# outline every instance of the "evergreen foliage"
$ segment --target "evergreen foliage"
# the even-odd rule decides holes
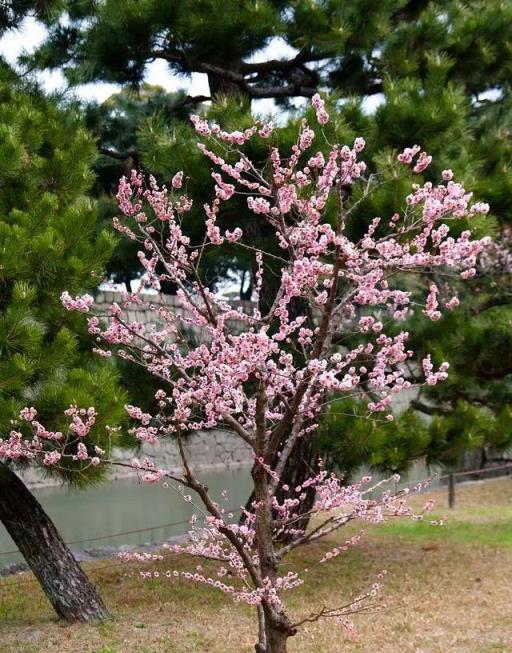
[[[173,72],[181,74],[204,73],[209,77],[211,95],[232,88],[251,98],[311,96],[320,85],[342,89],[345,94],[366,95],[382,91],[385,79],[425,79],[431,60],[442,60],[449,70],[448,81],[463,85],[470,95],[507,86],[511,75],[510,40],[512,25],[512,6],[502,0],[472,0],[462,3],[457,0],[384,0],[377,3],[372,0],[310,0],[306,2],[215,0],[138,0],[93,2],[89,0],[68,0],[61,3],[62,20],[49,19],[50,36],[34,60],[43,68],[63,66],[71,82],[102,80],[138,85],[143,79],[147,62],[159,58],[165,60]],[[298,51],[295,57],[254,62],[250,59],[277,37]]]
[[[62,411],[72,403],[82,406],[101,405],[92,445],[110,449],[110,436],[104,427],[123,420],[124,392],[119,385],[119,375],[113,364],[92,354],[83,321],[69,314],[62,306],[60,296],[64,289],[80,292],[95,289],[102,280],[105,263],[112,254],[114,243],[112,236],[105,230],[98,228],[98,215],[93,202],[86,194],[93,183],[91,167],[96,155],[95,145],[75,111],[60,109],[36,89],[23,89],[4,68],[0,89],[0,266],[0,435],[8,433],[20,409],[27,405],[37,405],[41,419],[48,419],[55,429],[63,428]],[[46,470],[73,482],[87,482],[100,475],[100,470],[92,468],[84,475],[54,468]]]

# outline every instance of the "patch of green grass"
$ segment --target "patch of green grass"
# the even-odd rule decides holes
[[[7,649],[0,649],[4,653],[38,653],[39,647],[35,644],[30,642],[14,641],[9,644]]]
[[[430,520],[420,521],[404,520],[383,524],[373,530],[374,535],[399,536],[408,539],[423,539],[427,541],[447,541],[471,544],[512,547],[512,522],[505,520],[487,521],[480,523],[452,519],[448,518],[442,526],[430,524]]]
[[[178,643],[172,638],[165,637],[165,638],[160,639],[159,644],[162,649],[166,653],[183,653],[182,649],[180,644]]]
[[[213,641],[202,633],[194,630],[187,633],[187,640],[190,644],[192,650],[201,650],[208,651],[212,646],[215,642]]]
[[[12,586],[6,584],[6,588],[0,593],[0,621],[15,620],[21,615],[27,614],[29,601],[25,592],[17,591],[14,581],[10,581]]]
[[[103,637],[108,637],[113,633],[114,629],[114,621],[108,619],[99,623],[96,627],[99,633]]]

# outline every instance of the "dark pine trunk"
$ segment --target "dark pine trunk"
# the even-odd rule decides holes
[[[211,97],[213,98],[219,94],[234,97],[238,96],[241,97],[246,95],[240,85],[232,81],[209,72],[208,77],[208,81]],[[229,66],[227,66],[228,70]]]
[[[87,577],[60,536],[54,525],[39,503],[15,473],[5,463],[0,463],[0,519],[28,564],[59,617],[69,621],[92,622],[102,620],[110,616],[94,586]]]

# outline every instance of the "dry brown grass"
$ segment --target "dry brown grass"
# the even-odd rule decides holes
[[[379,570],[388,569],[385,592],[386,609],[376,614],[357,617],[359,642],[348,641],[340,628],[331,623],[316,623],[308,626],[289,643],[292,653],[512,653],[512,545],[512,480],[504,479],[458,488],[456,510],[450,512],[448,526],[417,531],[397,526],[371,529],[361,545],[328,565],[313,565],[319,553],[312,547],[303,551],[291,561],[292,566],[310,565],[308,584],[288,597],[293,616],[298,617],[323,604],[337,603],[365,588]],[[235,605],[227,598],[211,590],[179,581],[155,580],[142,582],[136,575],[128,577],[126,566],[114,566],[108,562],[97,562],[89,570],[115,617],[114,621],[98,626],[65,626],[56,622],[50,609],[35,583],[29,583],[30,576],[5,579],[0,584],[0,653],[251,653],[255,640],[253,614],[246,606]],[[445,512],[443,491],[440,495],[438,514]],[[162,569],[185,563],[173,560],[166,561]],[[496,544],[490,543],[489,533],[496,533]]]

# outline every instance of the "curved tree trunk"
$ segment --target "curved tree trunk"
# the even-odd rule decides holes
[[[110,616],[94,586],[89,580],[62,539],[54,525],[39,503],[18,476],[5,463],[0,463],[0,519],[12,538],[34,574],[59,617],[69,621],[91,622],[102,620]]]

